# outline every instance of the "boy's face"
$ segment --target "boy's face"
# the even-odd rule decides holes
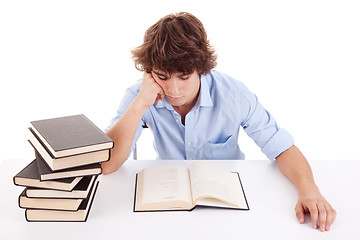
[[[165,91],[165,96],[171,105],[174,107],[190,106],[192,107],[196,102],[200,87],[200,77],[197,71],[194,71],[193,73],[185,75],[181,73],[175,73],[171,75],[167,75],[167,74],[153,69],[152,74],[154,79],[161,87]]]

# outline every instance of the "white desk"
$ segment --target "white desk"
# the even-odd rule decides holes
[[[304,225],[300,225],[297,221],[294,210],[297,199],[297,192],[293,186],[280,172],[274,162],[266,161],[212,161],[233,171],[239,171],[251,211],[240,211],[221,209],[210,209],[202,208],[189,212],[173,212],[133,213],[133,201],[135,173],[146,167],[163,164],[181,164],[188,165],[191,161],[140,161],[128,160],[118,172],[108,175],[100,176],[100,182],[87,223],[34,223],[26,222],[24,215],[24,210],[18,207],[18,196],[24,188],[13,185],[12,177],[24,167],[28,161],[4,161],[0,166],[0,188],[1,192],[0,219],[0,239],[134,239],[303,239],[360,239],[360,207],[360,161],[316,161],[310,162],[318,185],[323,194],[338,212],[338,216],[330,231],[324,233],[311,229],[311,223],[309,215]]]

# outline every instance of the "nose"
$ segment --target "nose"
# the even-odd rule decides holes
[[[179,93],[179,84],[177,79],[175,78],[171,78],[166,81],[167,85],[167,91],[168,95],[170,95],[174,97],[177,97]]]

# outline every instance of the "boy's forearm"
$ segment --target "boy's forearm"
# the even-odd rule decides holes
[[[278,166],[281,171],[296,187],[299,193],[300,193],[306,190],[310,187],[313,188],[317,188],[314,179],[311,169],[306,159],[299,149],[294,145],[282,153],[276,158]]]
[[[305,218],[304,216],[306,212],[310,212],[313,229],[317,229],[319,227],[322,232],[330,230],[330,226],[334,221],[336,217],[336,211],[322,195],[315,183],[311,169],[306,159],[296,146],[293,146],[285,151],[276,158],[279,167],[282,172],[288,179],[294,183],[298,191],[299,197],[295,208],[296,216],[301,224],[305,222]]]
[[[111,156],[109,161],[102,164],[103,174],[111,173],[119,169],[126,160],[130,152],[133,140],[135,136],[136,131],[140,122],[141,118],[146,110],[142,105],[137,102],[136,97],[127,110],[124,114],[116,123],[106,134],[113,139],[114,143],[114,147],[111,151]]]

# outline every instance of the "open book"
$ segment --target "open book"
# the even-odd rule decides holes
[[[193,210],[197,206],[204,206],[226,208],[244,210],[249,210],[249,208],[240,178],[239,174],[235,172],[231,172],[208,162],[195,162],[190,165],[189,169],[183,166],[165,166],[146,168],[136,175],[136,180],[134,206],[134,212],[151,211],[189,210]]]

